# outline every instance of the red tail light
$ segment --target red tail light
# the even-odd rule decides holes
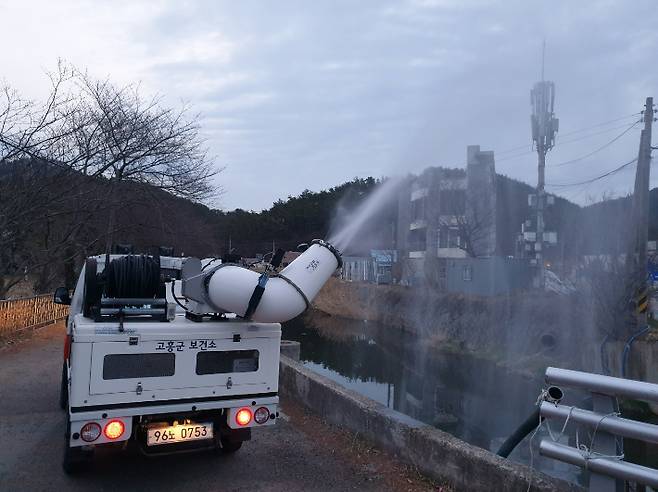
[[[249,424],[251,421],[252,417],[252,413],[250,409],[246,408],[241,408],[236,414],[236,415],[235,419],[237,424],[241,426],[245,426]]]
[[[104,434],[107,438],[112,440],[117,439],[122,436],[125,430],[125,424],[120,420],[112,420],[106,424],[104,430]]]

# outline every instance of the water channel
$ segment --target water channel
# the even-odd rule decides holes
[[[415,338],[396,329],[371,323],[333,317],[329,320],[315,322],[298,318],[285,324],[283,328],[284,338],[301,342],[301,359],[307,367],[347,387],[400,412],[443,430],[471,444],[496,452],[502,443],[531,412],[543,384],[540,377],[533,378],[512,373],[490,361],[469,355],[427,348]],[[572,481],[581,481],[577,468],[560,463],[538,458],[534,450],[533,466],[551,475]],[[521,463],[530,464],[531,455],[527,439],[509,457]],[[535,445],[546,435],[542,429],[535,438]],[[570,440],[566,435],[560,439],[566,445]]]

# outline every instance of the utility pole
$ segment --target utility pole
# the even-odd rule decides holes
[[[647,324],[647,311],[648,297],[646,285],[647,271],[647,254],[649,211],[649,198],[652,128],[655,113],[652,97],[647,97],[643,114],[644,127],[641,133],[636,172],[633,200],[633,212],[634,237],[629,264],[636,294],[637,304],[636,316],[638,328],[644,328]]]
[[[536,233],[534,248],[537,271],[536,283],[538,288],[543,288],[545,283],[544,259],[543,254],[545,225],[544,220],[544,210],[547,204],[545,189],[545,165],[547,152],[554,146],[556,134],[558,130],[559,120],[554,117],[555,86],[553,82],[544,81],[544,63],[545,41],[542,52],[542,59],[541,82],[537,82],[531,91],[531,99],[532,111],[531,120],[532,136],[538,155],[538,179],[537,190],[533,205],[536,210]]]

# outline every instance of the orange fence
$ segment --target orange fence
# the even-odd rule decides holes
[[[0,337],[28,328],[35,328],[65,318],[68,313],[68,306],[53,303],[53,294],[46,294],[37,296],[4,301],[0,301]]]

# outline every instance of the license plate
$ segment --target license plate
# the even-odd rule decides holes
[[[147,445],[152,446],[200,440],[213,439],[213,425],[210,421],[206,423],[199,423],[181,424],[170,426],[164,425],[152,426],[147,429]]]

